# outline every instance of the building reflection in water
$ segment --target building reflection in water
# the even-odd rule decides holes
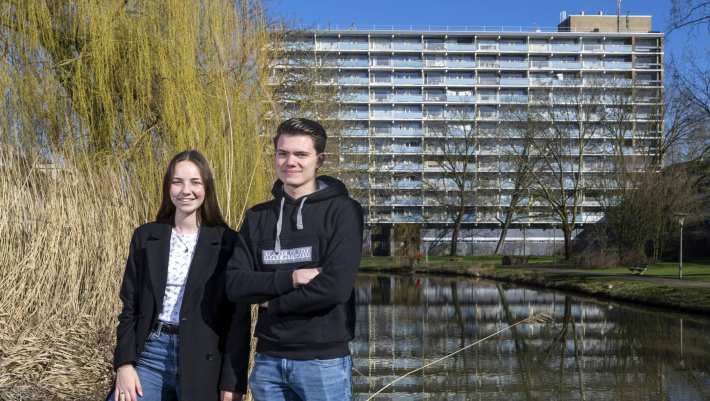
[[[520,288],[493,282],[451,278],[360,275],[356,289],[357,309],[356,338],[352,345],[354,367],[353,380],[355,399],[362,400],[405,373],[474,342],[533,313],[542,312],[555,317],[552,323],[520,325],[440,363],[401,380],[377,396],[375,400],[601,400],[656,400],[689,401],[710,399],[710,327],[710,320],[566,295],[558,292]]]

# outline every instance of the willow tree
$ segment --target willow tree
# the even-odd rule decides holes
[[[215,172],[220,203],[228,221],[237,226],[246,206],[266,197],[271,175],[265,151],[274,121],[279,117],[269,79],[274,37],[258,1],[198,0],[66,0],[7,0],[0,2],[0,184],[7,213],[0,214],[0,350],[0,392],[3,399],[66,398],[90,398],[108,387],[113,330],[118,304],[117,289],[132,227],[151,219],[157,208],[161,178],[168,158],[180,149],[195,148],[206,154]]]

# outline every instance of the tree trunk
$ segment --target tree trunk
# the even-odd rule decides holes
[[[451,239],[451,243],[449,256],[456,256],[457,252],[457,245],[460,228],[464,212],[464,208],[462,207],[458,210],[454,225]]]
[[[501,231],[494,253],[496,255],[500,255],[501,250],[506,238],[508,229],[512,220],[513,213],[511,209],[506,212],[506,217],[503,225]]]
[[[564,238],[564,249],[565,261],[569,261],[571,257],[571,241],[572,229],[568,224],[564,224],[562,228],[563,228]]]

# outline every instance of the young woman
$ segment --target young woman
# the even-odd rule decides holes
[[[224,223],[217,201],[212,173],[205,158],[195,150],[180,152],[170,161],[163,181],[162,202],[155,222],[142,225],[133,234],[120,294],[123,307],[119,317],[114,363],[116,374],[115,388],[109,397],[109,401],[159,401],[176,399],[182,401],[239,401],[246,390],[250,332],[250,306],[230,303],[224,294],[224,267],[240,237]]]

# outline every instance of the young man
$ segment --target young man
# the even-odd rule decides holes
[[[348,342],[354,337],[355,316],[353,287],[360,260],[363,223],[362,207],[349,196],[343,183],[334,178],[315,175],[323,162],[326,139],[325,129],[317,122],[302,118],[285,120],[278,128],[274,139],[277,180],[272,188],[273,200],[255,206],[247,212],[240,232],[244,240],[244,246],[236,250],[228,266],[226,282],[227,295],[234,302],[260,303],[256,334],[258,338],[257,353],[249,384],[255,401],[304,400],[351,400],[351,361]]]

